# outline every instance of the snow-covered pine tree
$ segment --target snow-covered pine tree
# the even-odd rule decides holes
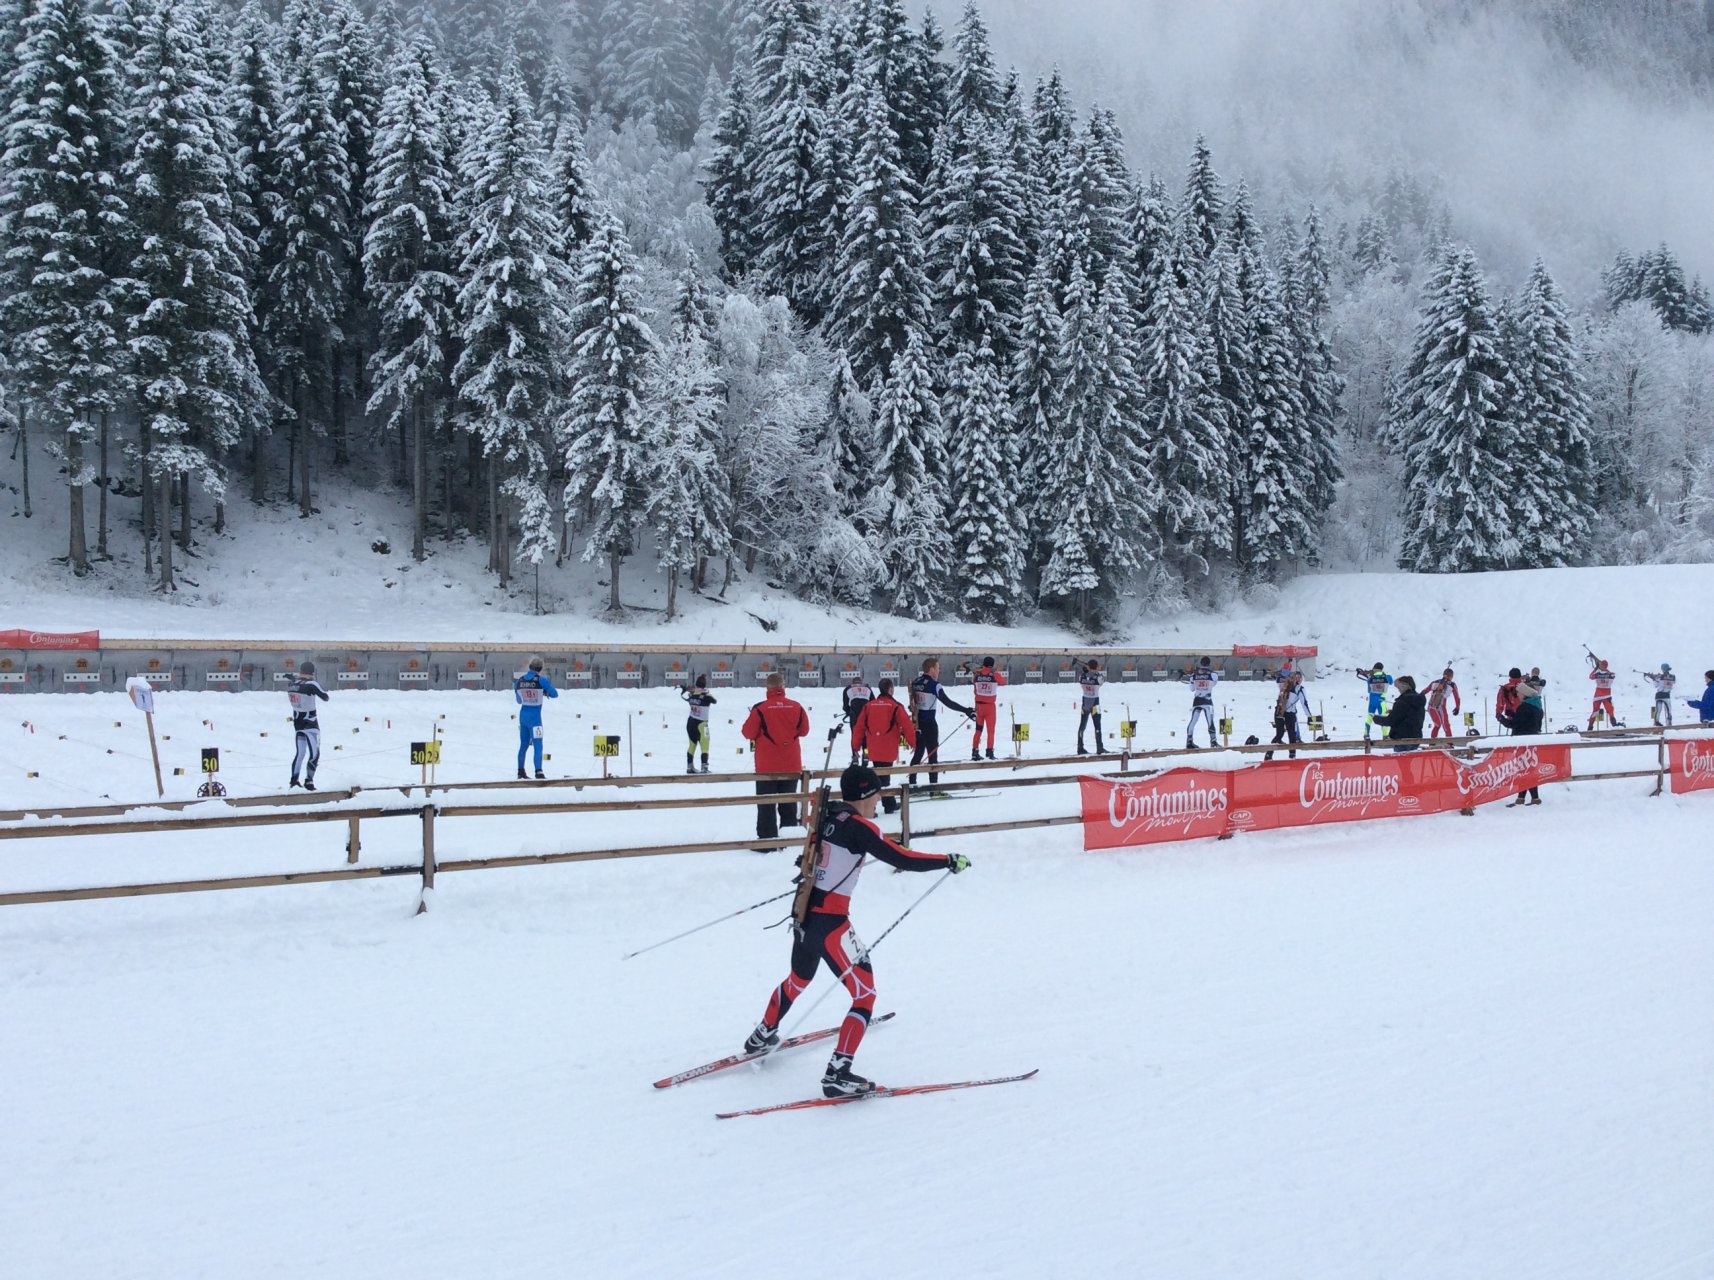
[[[1149,262],[1153,302],[1143,324],[1141,373],[1146,385],[1144,433],[1153,454],[1153,469],[1161,485],[1161,534],[1176,571],[1189,582],[1206,576],[1231,552],[1231,511],[1225,496],[1231,491],[1231,473],[1238,463],[1221,431],[1225,407],[1215,386],[1218,370],[1197,302],[1181,283],[1177,259],[1188,251],[1175,235],[1153,249]]]
[[[1300,366],[1293,334],[1274,272],[1264,263],[1255,264],[1247,315],[1247,341],[1253,397],[1241,452],[1239,522],[1234,544],[1238,569],[1246,582],[1278,582],[1292,563],[1317,553],[1316,530],[1307,493],[1311,458],[1300,386]]]
[[[1097,295],[1080,262],[1074,262],[1062,320],[1060,365],[1064,375],[1056,407],[1058,427],[1041,506],[1041,527],[1048,553],[1039,584],[1042,599],[1064,599],[1071,615],[1082,625],[1098,621],[1116,599],[1126,577],[1153,556],[1162,494],[1133,428],[1143,409],[1143,390],[1130,357],[1138,338],[1121,274],[1115,271]]]
[[[1502,399],[1508,372],[1503,362],[1491,304],[1475,254],[1467,247],[1449,246],[1429,281],[1410,357],[1399,386],[1388,427],[1390,442],[1402,457],[1401,496],[1404,529],[1398,564],[1407,571],[1440,573],[1484,571],[1509,567],[1516,559],[1512,506],[1517,493],[1517,471],[1535,465],[1532,459],[1518,457],[1516,432]]]
[[[1020,196],[1003,156],[996,150],[994,129],[975,112],[961,112],[937,136],[935,169],[922,203],[928,217],[926,260],[938,332],[946,349],[974,353],[986,345],[1003,368],[1009,367],[1014,352],[1027,270],[1026,248],[1018,229],[1024,218],[1019,205]]]
[[[675,336],[662,352],[649,386],[643,414],[650,425],[645,447],[651,453],[644,516],[657,535],[657,567],[668,576],[666,620],[670,622],[677,614],[677,594],[681,573],[695,576],[700,565],[730,552],[730,496],[718,456],[722,389],[705,337],[697,327],[675,324]]]
[[[1533,501],[1516,504],[1526,522],[1518,537],[1519,563],[1524,567],[1558,567],[1580,563],[1587,554],[1594,517],[1590,410],[1581,357],[1560,292],[1543,262],[1537,258],[1521,296],[1509,312],[1513,337],[1506,352],[1509,371],[1508,402],[1520,463],[1519,480],[1533,490]]]
[[[340,322],[341,340],[332,350],[331,423],[336,466],[349,461],[350,444],[346,410],[349,403],[361,413],[365,400],[366,359],[374,344],[374,318],[363,263],[364,218],[382,89],[378,59],[370,26],[351,0],[333,0],[323,32],[320,52],[347,163],[347,183],[340,215],[346,226],[343,261],[345,310]]]
[[[1065,168],[1059,180],[1047,252],[1052,256],[1058,289],[1064,294],[1074,266],[1083,272],[1092,290],[1099,292],[1124,255],[1130,193],[1127,179],[1115,168],[1113,125],[1105,111],[1093,110],[1089,126],[1073,140],[1065,153]]]
[[[622,72],[620,93],[627,115],[651,114],[662,137],[675,148],[688,147],[697,127],[697,109],[704,81],[704,68],[699,65],[683,0],[650,0],[631,9],[626,37],[628,53]]]
[[[560,116],[557,123],[549,165],[551,205],[556,227],[555,252],[567,265],[575,263],[593,236],[600,214],[600,202],[594,191],[582,128],[574,110]]]
[[[926,345],[919,327],[907,331],[903,347],[876,395],[876,433],[879,451],[873,470],[881,492],[883,526],[874,532],[881,543],[897,613],[924,621],[935,617],[945,592],[947,491],[942,478],[944,441],[942,422]]]
[[[1293,263],[1294,305],[1287,317],[1296,341],[1306,442],[1304,495],[1317,525],[1331,508],[1343,473],[1339,458],[1339,426],[1344,386],[1326,331],[1331,302],[1331,270],[1318,210],[1312,204],[1303,221],[1303,235]]]
[[[366,410],[386,414],[387,429],[401,438],[401,454],[408,453],[413,516],[412,555],[424,560],[428,520],[431,443],[445,415],[458,328],[458,259],[454,215],[457,187],[454,157],[446,152],[448,138],[434,79],[440,74],[433,52],[419,38],[403,46],[388,69],[388,87],[380,107],[363,257],[378,323],[377,345],[371,359],[373,391]]]
[[[892,364],[913,337],[920,338],[928,319],[928,294],[915,196],[879,86],[860,72],[853,89],[856,151],[845,235],[837,248],[835,304],[828,320],[830,332],[843,344],[858,377],[866,383],[889,380]]]
[[[1397,260],[1390,234],[1384,219],[1373,213],[1366,213],[1359,219],[1352,256],[1352,261],[1359,278],[1372,275],[1393,276],[1397,270]]]
[[[705,165],[705,198],[721,237],[721,261],[727,281],[735,280],[753,267],[759,242],[756,208],[758,159],[755,148],[750,67],[746,64],[735,67],[713,135],[713,149]]]
[[[1069,151],[1076,134],[1075,118],[1060,71],[1056,66],[1046,80],[1038,80],[1032,97],[1031,128],[1037,148],[1036,159],[1036,175],[1045,192],[1051,197],[1057,193],[1060,181],[1067,169]]]
[[[547,165],[540,132],[522,77],[513,69],[506,77],[485,127],[467,146],[467,177],[456,212],[463,228],[459,241],[461,283],[458,298],[460,352],[451,377],[462,405],[463,426],[479,441],[488,472],[490,567],[507,586],[511,573],[511,503],[518,503],[520,516],[545,510],[530,492],[545,489],[548,471],[547,446],[558,342],[565,328],[567,267],[554,250],[559,239],[548,187]],[[525,538],[538,543],[541,531],[525,529]]]
[[[847,357],[841,352],[836,357],[826,399],[825,423],[822,434],[828,445],[828,456],[819,460],[832,474],[840,514],[862,532],[878,522],[873,503],[874,487],[870,479],[876,453],[871,403],[858,382]]]
[[[1057,460],[1060,441],[1056,408],[1063,383],[1061,317],[1055,301],[1051,267],[1045,257],[1038,260],[1028,280],[1009,383],[1018,443],[1016,464],[1018,518],[1028,548],[1042,539],[1038,531],[1046,527],[1041,504],[1045,482]]]
[[[350,167],[328,67],[327,16],[308,0],[290,0],[284,22],[282,110],[278,138],[284,237],[280,257],[268,283],[272,309],[260,317],[282,377],[282,398],[291,416],[300,514],[306,518],[313,514],[310,455],[312,434],[326,434],[328,377],[333,350],[344,340],[340,325],[349,301],[347,266],[352,249],[349,219]]]
[[[986,343],[975,348],[959,347],[948,364],[943,411],[951,470],[951,521],[953,578],[963,586],[957,605],[960,615],[975,621],[1006,625],[1018,600],[1026,561],[1026,527],[1019,517],[1016,428],[998,358]]]
[[[1221,181],[1213,166],[1211,153],[1203,136],[1198,135],[1187,177],[1180,215],[1187,230],[1190,246],[1201,260],[1206,261],[1215,251],[1224,224],[1225,205]]]
[[[90,572],[84,504],[84,488],[96,476],[84,453],[95,440],[98,418],[114,409],[124,357],[115,253],[130,232],[127,207],[120,185],[122,102],[111,51],[86,0],[40,0],[22,27],[0,161],[0,332],[4,336],[11,388],[31,405],[64,455],[69,495],[69,562],[78,577]]]
[[[1176,235],[1165,188],[1157,176],[1151,175],[1149,182],[1137,186],[1127,214],[1128,243],[1127,263],[1136,296],[1135,304],[1139,315],[1146,317],[1152,312],[1162,288],[1162,274],[1170,263],[1175,273],[1176,283],[1182,292],[1188,288],[1189,275],[1186,265],[1179,261],[1183,251],[1172,244]]]
[[[756,253],[754,267],[767,290],[780,293],[802,314],[813,319],[830,247],[825,241],[824,215],[817,202],[818,174],[816,161],[825,116],[818,100],[820,90],[814,28],[805,26],[776,27],[793,6],[783,2],[771,4],[759,47],[784,44],[774,74],[764,79],[762,56],[756,58],[755,135],[752,202]]]
[[[609,560],[610,610],[620,610],[621,563],[635,550],[636,533],[643,519],[651,475],[647,457],[645,400],[656,355],[656,340],[642,312],[637,290],[637,265],[617,219],[605,215],[580,260],[569,323],[570,343],[565,366],[572,388],[557,430],[569,480],[565,496],[567,510],[587,505],[592,513],[583,559],[604,555]]]
[[[278,146],[282,96],[275,50],[277,32],[254,0],[240,11],[230,39],[225,113],[234,132],[240,194],[251,221],[252,251],[248,284],[256,319],[251,327],[257,365],[264,382],[276,397],[286,390],[272,340],[277,336],[262,319],[274,309],[273,280],[283,258],[286,239],[283,168]],[[255,415],[256,425],[250,436],[251,500],[261,504],[267,497],[265,443],[276,410]]]
[[[228,135],[218,118],[220,90],[209,71],[209,51],[202,42],[194,3],[158,0],[141,24],[127,125],[129,156],[123,168],[124,192],[132,214],[139,248],[130,266],[129,348],[134,362],[140,423],[150,441],[144,460],[145,475],[159,487],[156,514],[160,536],[160,588],[175,590],[169,531],[174,489],[188,502],[191,477],[217,500],[224,489],[216,458],[236,441],[268,398],[256,369],[250,338],[251,303],[246,286],[245,267],[230,230],[234,222]]]
[[[717,306],[701,273],[694,264],[679,271],[675,284],[667,340],[674,344],[689,342],[693,338],[708,344],[713,342],[717,320]],[[702,353],[705,359],[713,359],[706,350]]]
[[[1253,358],[1249,345],[1249,324],[1239,279],[1239,259],[1231,244],[1222,238],[1212,255],[1202,265],[1200,286],[1203,323],[1214,360],[1215,385],[1220,401],[1216,424],[1227,455],[1233,462],[1228,472],[1232,481],[1228,496],[1231,508],[1230,535],[1234,549],[1242,544],[1247,497],[1242,486],[1242,457],[1254,404]],[[1180,224],[1186,257],[1194,261],[1201,251],[1189,224]]]

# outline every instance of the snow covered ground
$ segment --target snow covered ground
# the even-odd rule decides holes
[[[1027,1084],[799,1114],[716,1122],[713,1112],[814,1094],[822,1045],[659,1094],[649,1081],[735,1049],[785,969],[788,942],[764,910],[627,962],[619,955],[788,887],[785,855],[720,854],[445,876],[425,917],[409,879],[6,910],[0,918],[0,1226],[9,1277],[797,1276],[812,1268],[901,1276],[982,1275],[1693,1277],[1714,1274],[1714,932],[1708,796],[1648,798],[1646,781],[1548,787],[1542,808],[1315,829],[1114,854],[1082,854],[1076,828],[924,844],[971,854],[976,865],[938,890],[875,954],[882,1006],[899,1017],[871,1031],[858,1066],[887,1084],[1042,1070]],[[316,827],[0,845],[0,888],[341,865],[342,831]],[[408,782],[405,743],[439,723],[447,743],[442,779],[510,776],[516,738],[504,696],[375,693],[339,697],[327,706],[326,784]],[[147,794],[143,734],[117,694],[13,698],[7,757],[39,750],[41,799]],[[282,779],[278,695],[173,694],[160,697],[169,763],[220,740],[234,791],[272,791]],[[446,821],[442,857],[748,832],[751,810],[713,814]],[[682,715],[671,693],[565,696],[547,709],[553,772],[594,773],[586,731],[633,716],[640,771],[679,763]],[[1073,810],[1071,788],[1040,788],[922,809],[937,824]],[[856,928],[874,938],[933,881],[870,869],[857,896]],[[1074,730],[1068,691],[1015,691],[1037,755],[1064,748]],[[1147,745],[1181,732],[1182,690],[1132,693]],[[408,861],[416,831],[406,822],[365,826],[365,861]],[[1323,681],[1330,720],[1351,715],[1361,690]],[[736,730],[716,714],[715,759],[738,767]],[[1257,685],[1231,694],[1242,727],[1269,694]],[[810,1014],[811,1026],[836,1022],[844,1001],[835,995]],[[836,693],[809,693],[812,717],[826,724]],[[734,690],[715,710],[736,715],[753,694]],[[1646,751],[1590,756],[1603,770]]]

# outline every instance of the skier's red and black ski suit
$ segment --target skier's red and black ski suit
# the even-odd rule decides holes
[[[790,973],[769,998],[762,1023],[775,1030],[793,1003],[812,982],[819,964],[825,962],[852,995],[852,1005],[840,1028],[835,1054],[854,1056],[873,1015],[876,996],[872,966],[850,925],[849,902],[867,857],[873,857],[903,871],[933,871],[949,869],[947,856],[914,853],[884,836],[874,822],[861,816],[851,805],[835,801],[825,807],[821,821],[815,879],[807,920],[792,948]]]

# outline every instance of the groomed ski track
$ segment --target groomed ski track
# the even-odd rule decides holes
[[[880,1081],[954,1080],[1039,1064],[1030,1084],[728,1125],[710,1113],[811,1095],[824,1060],[814,1047],[667,1092],[648,1087],[663,1072],[735,1048],[786,966],[786,939],[742,920],[625,963],[616,958],[785,873],[756,854],[641,860],[459,878],[413,921],[414,888],[389,882],[14,909],[0,923],[0,1070],[5,1076],[0,1213],[9,1276],[28,1277],[800,1276],[815,1268],[887,1276],[1115,1274],[1173,1276],[1702,1276],[1714,1255],[1714,1138],[1705,1107],[1714,1078],[1714,860],[1707,856],[1708,797],[1646,799],[1634,783],[1548,788],[1543,808],[1318,829],[1120,854],[1083,855],[1074,830],[1002,836],[875,954],[881,998],[902,1017],[865,1043],[858,1065]],[[856,900],[858,932],[876,935],[920,885],[872,871]]]

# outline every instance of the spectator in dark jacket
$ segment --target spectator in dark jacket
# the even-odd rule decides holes
[[[1543,687],[1546,681],[1539,678],[1539,669],[1534,669],[1530,677],[1517,676],[1516,694],[1519,700],[1510,722],[1511,733],[1515,736],[1532,736],[1541,733],[1544,716]],[[1507,807],[1514,807],[1525,804],[1541,805],[1539,787],[1530,787],[1520,792]],[[1518,669],[1512,668],[1515,677]]]
[[[1418,692],[1413,676],[1399,676],[1395,682],[1397,694],[1390,710],[1374,717],[1374,722],[1388,727],[1388,738],[1402,741],[1422,738],[1427,711],[1426,696]],[[1415,741],[1405,745],[1395,746],[1395,752],[1413,751],[1419,749]]]

